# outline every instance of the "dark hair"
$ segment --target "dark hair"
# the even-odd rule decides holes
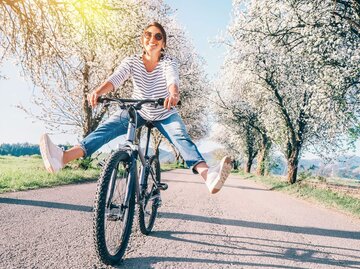
[[[166,45],[167,37],[166,32],[161,24],[157,22],[153,22],[149,24],[145,27],[145,28],[143,32],[143,34],[144,34],[146,30],[152,26],[153,26],[159,29],[163,37],[163,39],[165,47],[166,47]]]

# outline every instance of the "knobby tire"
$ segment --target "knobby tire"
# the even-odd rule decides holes
[[[121,233],[121,240],[119,237],[119,245],[114,253],[111,253],[107,245],[105,221],[110,221],[105,217],[106,207],[106,202],[114,169],[121,168],[120,166],[127,166],[129,171],[125,172],[123,180],[127,179],[126,187],[130,181],[135,182],[135,170],[130,168],[130,158],[129,153],[123,150],[119,150],[111,154],[104,166],[98,182],[96,198],[95,199],[94,211],[93,228],[95,248],[99,259],[105,264],[112,265],[118,264],[121,260],[127,247],[130,235],[134,216],[135,200],[135,184],[132,184],[130,191],[130,200],[129,207],[125,210],[128,210],[127,216],[124,221],[116,220],[119,222],[124,223],[124,227]],[[116,180],[115,184],[120,184],[119,180],[116,176],[115,180]]]

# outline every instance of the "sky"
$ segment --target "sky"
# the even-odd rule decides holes
[[[224,33],[231,19],[231,9],[232,5],[231,0],[222,1],[196,0],[166,0],[165,2],[175,10],[175,17],[180,25],[184,28],[192,41],[198,53],[204,58],[207,63],[205,69],[210,78],[218,71],[223,61],[224,57],[225,48],[215,43],[216,37]]]
[[[192,41],[198,53],[204,58],[207,63],[205,69],[210,79],[218,71],[223,59],[224,52],[224,48],[210,44],[210,42],[215,40],[217,35],[226,29],[230,19],[231,5],[231,1],[218,1],[198,0],[194,1],[188,0],[166,0],[165,2],[172,7],[175,11],[174,15],[180,25],[182,25]],[[36,90],[30,81],[28,81],[20,75],[20,68],[16,66],[11,62],[6,62],[0,68],[0,74],[4,75],[9,79],[5,80],[0,79],[0,97],[2,101],[0,107],[0,143],[22,143],[26,142],[37,144],[42,133],[47,132],[45,124],[32,118],[16,106],[21,105],[36,111],[36,107],[30,103],[30,100]],[[58,144],[64,144],[69,143],[74,144],[78,142],[78,137],[73,134],[52,134],[53,141]],[[204,141],[199,144],[199,150],[210,150],[217,145]]]

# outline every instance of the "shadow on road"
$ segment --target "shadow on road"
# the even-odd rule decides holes
[[[232,268],[236,265],[236,268],[242,268],[245,266],[250,266],[254,268],[272,268],[295,269],[305,269],[309,267],[300,267],[281,265],[276,264],[256,263],[241,262],[238,257],[234,260],[227,261],[207,259],[186,257],[171,257],[153,256],[150,257],[142,257],[125,259],[119,266],[115,267],[121,269],[130,268],[145,269],[154,268],[154,264],[167,262],[172,263],[195,263],[199,264],[195,268],[207,268],[206,265],[211,264],[217,264],[222,269],[221,265],[227,265],[226,268]],[[176,264],[175,267],[170,268],[176,268]]]
[[[360,232],[351,231],[347,231],[327,229],[312,227],[306,227],[292,226],[276,224],[256,222],[245,221],[243,220],[225,219],[213,217],[209,217],[177,213],[163,212],[158,215],[162,218],[176,219],[193,221],[224,225],[237,226],[259,229],[266,230],[282,231],[284,232],[302,234],[316,235],[332,237],[336,237],[349,239],[360,240]]]
[[[214,257],[217,257],[219,260],[186,257],[160,257],[156,256],[125,259],[120,268],[152,268],[152,265],[160,262],[199,263],[199,268],[205,268],[207,264],[212,264],[240,266],[251,266],[255,268],[306,268],[310,268],[316,264],[331,266],[343,266],[347,268],[359,268],[360,263],[357,255],[340,254],[335,252],[331,252],[332,247],[315,245],[305,243],[276,240],[271,240],[259,238],[223,235],[206,233],[190,232],[164,231],[154,231],[151,236],[173,241],[178,241],[189,244],[202,245],[204,250],[193,250],[204,254],[210,254]],[[264,258],[267,259],[286,260],[295,262],[306,263],[306,267],[280,265],[278,264],[257,263],[241,262],[241,257],[248,257],[246,256],[257,257],[259,260]],[[344,259],[330,259],[332,255],[342,256]],[[210,242],[214,236],[221,238],[216,240],[216,244]],[[341,249],[358,252],[357,249],[339,248]],[[230,259],[229,261],[229,256],[235,256],[236,260]],[[330,249],[329,251],[323,250],[319,250],[320,247],[324,249]],[[217,250],[205,250],[213,247]],[[222,256],[226,256],[228,260],[224,260]],[[199,236],[204,240],[198,240]],[[197,240],[192,239],[197,237]]]
[[[92,212],[93,208],[94,207],[87,206],[70,204],[54,202],[46,201],[31,200],[21,199],[8,198],[4,197],[0,197],[0,204],[13,204],[17,205],[34,206],[40,207],[51,208],[59,209],[76,211],[87,212]]]
[[[247,227],[249,228],[262,229],[287,232],[291,233],[315,235],[360,240],[360,232],[352,231],[347,231],[327,229],[312,227],[306,227],[292,226],[276,224],[256,222],[252,222],[243,220],[226,219],[186,214],[166,212],[159,213],[159,218],[185,220],[208,223],[225,225]],[[87,212],[92,212],[93,207],[87,206],[45,201],[29,200],[0,197],[0,204],[10,204],[32,206],[76,211]]]

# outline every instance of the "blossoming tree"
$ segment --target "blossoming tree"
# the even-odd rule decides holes
[[[270,0],[258,1],[260,0],[246,1],[234,1],[233,9],[234,19],[228,30],[230,47],[224,67],[232,77],[232,81],[245,83],[248,87],[242,87],[240,94],[232,93],[233,98],[246,103],[255,108],[262,108],[258,116],[271,140],[280,147],[288,162],[288,179],[292,184],[296,181],[299,158],[305,149],[325,154],[336,151],[340,147],[346,145],[349,131],[359,126],[359,80],[360,76],[359,67],[359,37],[350,22],[334,14],[334,1]],[[336,1],[335,8],[339,7]]]

